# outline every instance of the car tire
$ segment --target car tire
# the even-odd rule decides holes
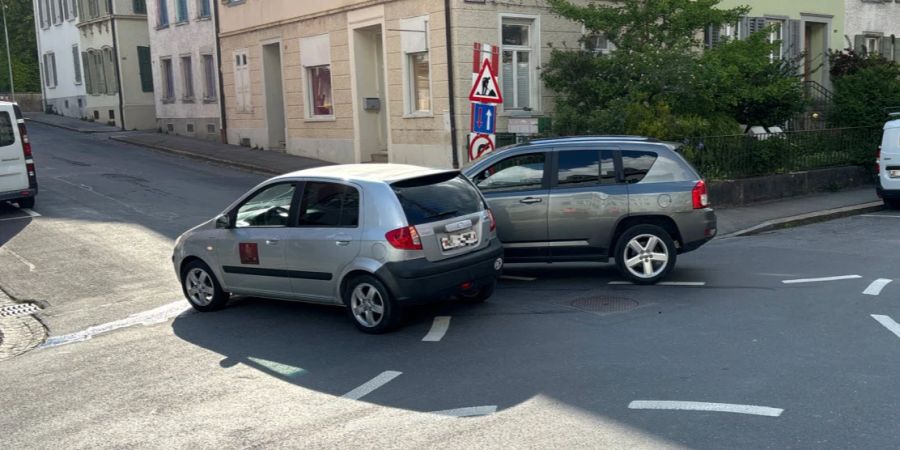
[[[675,266],[677,255],[677,250],[671,236],[660,226],[645,224],[629,227],[620,237],[616,246],[616,264],[623,277],[636,284],[649,285],[654,284],[668,275]]]
[[[359,330],[370,334],[380,334],[390,331],[400,322],[402,314],[401,308],[394,300],[389,290],[376,277],[369,275],[359,275],[349,281],[343,293],[344,301],[348,315]]]
[[[493,294],[497,284],[496,280],[492,280],[489,284],[485,285],[473,292],[461,294],[459,298],[462,302],[474,304],[483,303],[489,299]]]
[[[900,200],[896,199],[891,199],[883,198],[884,205],[886,209],[900,209]]]
[[[17,202],[20,208],[25,209],[30,209],[34,208],[35,204],[35,198],[33,197],[27,197],[29,198],[24,198],[17,200]]]
[[[193,260],[183,268],[181,280],[183,292],[185,297],[194,309],[203,312],[209,312],[219,310],[226,306],[230,296],[230,294],[224,291],[209,266],[200,260]]]

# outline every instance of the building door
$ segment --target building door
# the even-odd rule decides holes
[[[387,102],[384,75],[383,36],[381,24],[355,29],[353,33],[353,55],[355,68],[356,100],[358,106],[356,116],[360,162],[387,162],[387,115],[385,110]]]
[[[268,149],[284,150],[286,145],[284,101],[282,74],[281,49],[279,42],[271,44],[263,45],[263,65],[265,81],[266,120],[268,132]]]
[[[806,52],[804,58],[804,80],[817,82],[827,87],[828,55],[828,25],[825,23],[805,21],[804,30],[804,48]]]

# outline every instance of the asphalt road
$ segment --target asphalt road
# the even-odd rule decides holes
[[[39,349],[0,363],[0,433],[7,448],[186,447],[215,448],[426,448],[599,448],[895,448],[898,435],[900,340],[900,288],[896,250],[900,245],[900,212],[883,212],[743,238],[718,239],[695,252],[681,256],[670,280],[688,285],[640,287],[622,284],[612,265],[546,265],[510,267],[495,296],[483,305],[444,304],[416,310],[405,328],[381,337],[358,333],[340,309],[254,299],[237,299],[228,309],[208,315],[187,311],[168,261],[173,239],[180,231],[211,216],[260,177],[54,129],[31,126],[42,190],[35,211],[42,216],[0,221],[0,287],[17,298],[42,300],[53,347]],[[26,212],[5,209],[0,219],[28,216]]]

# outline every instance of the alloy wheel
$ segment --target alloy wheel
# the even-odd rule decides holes
[[[368,328],[376,327],[382,320],[384,316],[385,307],[384,300],[376,287],[368,283],[361,283],[356,286],[352,292],[350,300],[350,305],[355,319],[362,325]]]
[[[644,279],[650,279],[662,273],[666,268],[669,262],[669,252],[667,246],[659,237],[652,234],[640,234],[631,239],[628,243],[625,248],[624,258],[625,266],[630,273],[636,277]]]

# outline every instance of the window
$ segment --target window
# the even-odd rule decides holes
[[[118,86],[116,72],[116,64],[113,49],[109,47],[103,49],[102,59],[103,59],[102,65],[105,75],[106,85],[106,94],[116,94],[118,91]]]
[[[38,13],[39,21],[41,28],[46,28],[48,24],[46,19],[45,14],[47,8],[45,2],[47,0],[37,0],[38,9]]]
[[[74,80],[75,84],[82,84],[82,71],[80,61],[80,54],[79,49],[77,44],[72,46],[72,53],[74,72]]]
[[[64,20],[68,20],[70,17],[70,13],[68,3],[70,2],[67,0],[60,0],[58,5],[60,13],[60,21]]]
[[[176,0],[176,8],[177,6],[176,14],[176,22],[179,23],[188,21],[188,15],[187,0]]]
[[[357,227],[359,222],[359,194],[358,190],[350,186],[335,183],[317,182],[306,182],[304,189],[300,207],[299,226],[304,227]]]
[[[78,3],[79,0],[69,0],[69,17],[72,19],[76,19],[78,16],[78,12],[79,8]]]
[[[214,60],[213,55],[209,54],[201,55],[203,68],[204,82],[204,101],[209,102],[214,102],[217,98],[216,73],[216,66]]]
[[[615,184],[617,180],[612,151],[582,150],[564,151],[559,153],[559,162],[557,184],[561,186],[578,185]]]
[[[174,88],[174,74],[172,64],[172,60],[169,58],[161,59],[161,73],[163,80],[163,91],[162,102],[173,102],[175,97]]]
[[[84,73],[84,78],[86,93],[89,94],[94,94],[93,78],[90,59],[90,55],[86,52],[82,52],[81,57],[82,65]]]
[[[333,116],[333,111],[332,96],[330,66],[325,64],[324,66],[308,67],[307,72],[309,82],[308,89],[310,98],[308,99],[311,106],[311,116]]]
[[[168,9],[168,5],[167,7],[168,0],[158,0],[157,7],[157,28],[163,28],[169,26]]]
[[[414,226],[476,213],[483,209],[483,203],[477,189],[462,175],[444,173],[436,175],[422,177],[393,183],[392,187],[405,213],[409,225]]]
[[[133,0],[133,10],[135,14],[145,14],[147,13],[146,6],[146,0]],[[159,0],[162,1],[164,0]]]
[[[15,135],[13,127],[13,122],[9,113],[4,111],[5,112],[0,112],[0,147],[3,147],[11,145],[15,142]]]
[[[533,45],[540,41],[533,36],[534,20],[524,19],[502,18],[501,35],[502,44],[501,51],[501,86],[503,97],[503,106],[505,110],[524,110],[529,111],[533,108],[535,69],[534,53]]]
[[[153,92],[153,79],[151,63],[151,54],[150,47],[138,46],[137,49],[139,68],[139,72],[141,80],[141,86],[142,92]]]
[[[645,176],[653,165],[657,158],[656,154],[652,152],[640,151],[622,151],[622,160],[625,182],[631,184],[641,182]]]
[[[295,188],[293,184],[287,183],[280,183],[263,188],[240,206],[237,211],[235,224],[236,228],[251,227],[287,227]]]
[[[865,54],[871,55],[880,54],[881,50],[880,47],[881,37],[877,36],[865,36]]]
[[[244,113],[251,112],[250,84],[249,75],[247,54],[246,50],[234,51],[234,82],[237,110]]]
[[[182,98],[185,101],[193,101],[194,95],[192,63],[192,59],[191,56],[182,56],[181,61],[182,83],[183,87]]]
[[[97,18],[103,15],[107,14],[108,10],[106,0],[81,0],[82,4],[87,3],[87,15],[85,18],[83,15],[83,19],[88,20]]]
[[[606,55],[612,52],[615,47],[608,39],[604,33],[591,33],[585,35],[583,39],[583,48],[588,51],[596,55]]]
[[[94,94],[107,94],[107,88],[106,71],[104,70],[103,57],[102,52],[95,50],[90,51],[92,68],[95,75],[93,78],[94,86]]]
[[[59,0],[50,0],[50,19],[53,24],[59,24],[60,20],[58,8],[59,4]]]
[[[207,18],[211,17],[210,0],[198,0],[198,17],[203,18]]]
[[[411,100],[409,106],[409,113],[422,112],[429,112],[431,108],[429,53],[425,52],[411,53],[407,55],[407,60],[408,66],[407,71],[409,79],[409,97]]]
[[[51,52],[44,55],[44,65],[45,85],[50,88],[55,88],[58,84],[57,72],[55,54]]]
[[[484,191],[501,190],[520,190],[539,189],[543,183],[545,153],[536,153],[517,156],[503,160],[475,176],[474,181],[480,190]]]
[[[777,47],[770,55],[770,61],[773,62],[784,58],[784,20],[768,20],[767,22],[772,28],[769,33],[768,41],[773,44],[777,43]]]

